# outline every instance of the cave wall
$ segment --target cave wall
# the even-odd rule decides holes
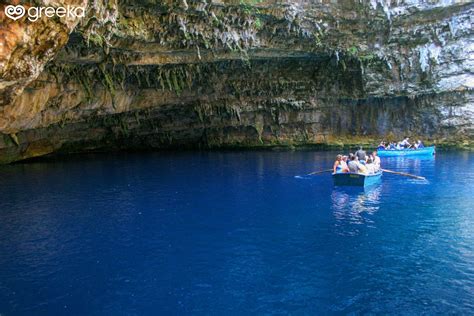
[[[9,162],[55,152],[120,149],[297,146],[339,146],[343,144],[373,144],[382,138],[395,139],[405,136],[420,137],[442,146],[472,148],[474,114],[473,89],[474,42],[472,34],[474,4],[456,1],[435,1],[425,4],[420,1],[243,1],[151,1],[95,1],[88,3],[88,15],[74,27],[63,45],[51,43],[51,57],[35,58],[30,67],[41,65],[41,73],[21,72],[9,80],[9,89],[0,108],[0,162]],[[9,63],[26,58],[16,54],[14,44]],[[35,55],[34,51],[23,44],[23,51]],[[3,67],[2,82],[7,82],[7,71]]]

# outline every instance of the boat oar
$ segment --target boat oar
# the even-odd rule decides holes
[[[402,172],[398,172],[390,170],[385,169],[381,169],[385,172],[389,173],[396,174],[421,180],[426,180],[426,178],[424,177],[411,174]]]
[[[307,176],[312,175],[319,174],[327,172],[333,171],[333,169],[327,169],[325,170],[312,172],[312,173],[307,174]]]
[[[295,176],[295,178],[302,179],[306,179],[303,177],[311,176],[309,175],[321,174],[327,172],[331,172],[334,170],[332,169],[328,169],[326,170],[316,171],[303,176]]]

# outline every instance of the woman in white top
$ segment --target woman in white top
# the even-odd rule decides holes
[[[375,172],[376,172],[380,171],[381,167],[381,161],[379,156],[378,158],[377,151],[373,151],[371,156],[373,161]]]
[[[375,172],[375,166],[371,157],[368,157],[365,167],[366,167],[368,175],[369,174],[374,174]]]

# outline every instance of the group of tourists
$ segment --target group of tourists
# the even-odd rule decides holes
[[[333,170],[334,173],[345,173],[347,172],[365,174],[373,174],[379,172],[381,169],[380,159],[377,155],[377,151],[373,151],[369,156],[360,146],[359,149],[354,153],[350,153],[348,156],[344,155],[338,154],[334,163]]]
[[[379,150],[391,150],[412,149],[416,149],[423,148],[425,147],[422,141],[421,140],[411,143],[409,137],[405,137],[402,141],[396,142],[392,142],[386,143],[385,141],[381,141],[381,142],[377,148]]]

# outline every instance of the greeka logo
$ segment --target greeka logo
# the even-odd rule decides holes
[[[9,5],[5,7],[5,14],[10,18],[14,20],[16,20],[22,17],[25,13],[25,9],[22,5],[12,6],[14,5]]]
[[[34,22],[43,16],[49,17],[58,16],[56,17],[79,18],[85,16],[85,8],[83,7],[65,6],[67,7],[31,7],[26,10],[24,6],[20,5],[9,5],[5,7],[5,15],[11,19],[15,20],[15,21],[23,17],[27,12],[27,17],[30,21]]]

